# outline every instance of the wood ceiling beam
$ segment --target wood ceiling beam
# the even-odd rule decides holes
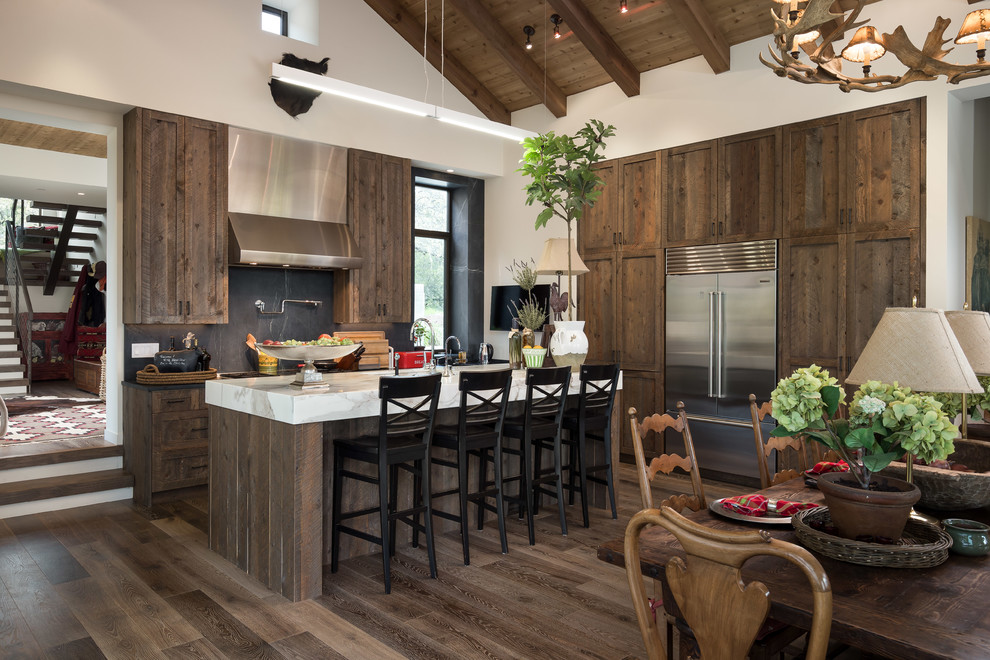
[[[584,4],[579,0],[550,0],[551,5],[575,34],[586,48],[605,70],[627,96],[637,96],[640,92],[640,74],[638,70]]]
[[[715,24],[709,13],[702,4],[700,0],[668,0],[668,5],[712,69],[716,75],[730,69],[730,55],[729,44],[722,33]]]
[[[441,50],[440,42],[430,35],[427,40],[426,58],[438,71],[443,69],[445,78],[490,120],[510,124],[511,119],[508,109],[472,74],[455,58]],[[420,54],[423,43],[423,26],[396,0],[365,0],[366,4],[376,12],[403,38]]]
[[[566,96],[554,82],[548,79],[545,72],[521,46],[518,39],[513,38],[490,11],[478,0],[449,0],[458,12],[482,34],[495,51],[508,65],[519,78],[546,106],[555,117],[560,118],[566,116]]]

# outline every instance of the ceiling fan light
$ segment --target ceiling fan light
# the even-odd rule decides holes
[[[849,43],[841,52],[841,57],[847,61],[864,63],[864,71],[868,72],[869,63],[883,56],[886,52],[882,37],[877,29],[872,26],[863,26],[858,29]]]

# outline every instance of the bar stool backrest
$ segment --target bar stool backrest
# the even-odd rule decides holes
[[[603,418],[608,421],[611,417],[619,371],[619,365],[615,364],[593,365],[583,364],[580,370],[580,392],[578,406],[578,420],[586,420],[590,418]]]
[[[461,437],[466,437],[469,428],[483,428],[500,434],[507,407],[512,374],[512,369],[493,371],[461,371],[459,379],[460,400],[459,431]]]
[[[441,385],[441,374],[433,374],[424,376],[408,377],[383,376],[380,380],[379,394],[381,401],[381,408],[379,428],[379,439],[383,446],[387,443],[388,439],[401,436],[421,436],[426,443],[430,442]]]
[[[553,424],[560,428],[570,383],[571,370],[569,366],[547,368],[527,368],[526,380],[527,388],[524,413],[527,424],[536,421],[546,424]]]

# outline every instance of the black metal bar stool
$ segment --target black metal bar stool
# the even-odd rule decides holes
[[[612,459],[611,418],[620,367],[616,364],[595,365],[583,364],[580,369],[580,390],[576,407],[569,407],[564,417],[563,428],[569,432],[561,440],[567,448],[568,463],[563,468],[569,473],[565,487],[569,492],[569,503],[573,505],[576,492],[580,493],[584,527],[589,527],[588,482],[606,485],[613,519],[617,519],[617,514],[613,480]],[[587,440],[603,443],[604,458],[601,463],[589,465],[587,459]]]
[[[510,369],[494,371],[461,371],[459,378],[460,404],[457,426],[437,426],[433,438],[432,464],[457,470],[458,484],[456,488],[433,493],[432,500],[458,494],[459,514],[433,508],[433,515],[460,523],[464,563],[469,566],[468,508],[471,501],[477,505],[477,529],[483,529],[485,511],[496,512],[503,555],[508,551],[505,527],[502,487],[502,431],[507,405],[512,373]],[[469,458],[478,457],[478,489],[469,493]],[[494,463],[494,479],[489,480],[487,466],[489,459]],[[449,451],[456,452],[456,459],[449,458]],[[437,456],[439,447],[445,455]],[[492,497],[495,501],[494,505],[489,502]]]
[[[338,570],[340,532],[345,533],[382,546],[385,592],[391,593],[390,559],[395,551],[396,521],[402,521],[414,529],[413,546],[417,545],[416,532],[425,532],[431,578],[437,576],[431,511],[429,461],[434,421],[441,385],[439,373],[420,377],[381,377],[379,391],[381,406],[378,435],[353,439],[335,439],[333,443],[333,487],[331,547],[331,573]],[[379,506],[345,512],[341,511],[344,478],[378,485]],[[414,475],[414,502],[410,508],[398,509],[398,472],[400,468]],[[343,525],[344,521],[378,512],[380,521],[380,536]],[[345,468],[345,461],[356,461],[376,466],[375,474],[368,475]],[[419,522],[420,514],[425,514],[424,523]]]
[[[520,471],[518,475],[504,478],[503,482],[519,481],[519,488],[517,497],[503,497],[518,503],[520,516],[527,515],[530,546],[535,544],[534,516],[537,512],[535,497],[541,494],[547,494],[557,498],[562,535],[567,535],[561,472],[561,425],[569,387],[571,370],[569,366],[551,368],[529,368],[526,374],[526,395],[523,415],[506,419],[503,429],[503,436],[520,440],[518,447],[503,444],[503,453],[519,456]],[[534,468],[533,452],[538,451],[540,446],[552,447],[555,465],[539,472]],[[555,488],[551,491],[545,484],[552,484]]]

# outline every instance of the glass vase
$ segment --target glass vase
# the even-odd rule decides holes
[[[522,367],[523,355],[522,357],[523,338],[522,334],[517,330],[512,330],[508,336],[509,350],[509,360],[511,369],[518,369]]]

